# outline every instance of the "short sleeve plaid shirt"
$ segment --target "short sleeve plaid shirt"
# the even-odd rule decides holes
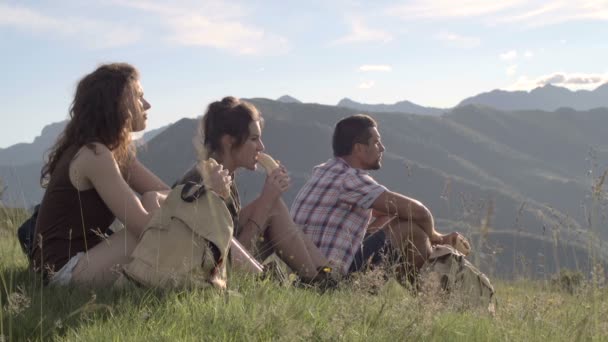
[[[371,217],[371,206],[378,196],[388,189],[380,185],[364,170],[353,168],[340,158],[333,158],[322,164],[315,167],[310,178],[299,192],[291,208],[291,214],[295,223],[299,225],[312,241],[328,259],[333,266],[340,270],[343,274],[347,273],[357,249],[361,247],[365,232]]]

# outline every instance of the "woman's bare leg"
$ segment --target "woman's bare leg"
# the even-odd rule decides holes
[[[263,223],[265,229],[262,241],[256,242],[256,232],[251,229],[248,232],[244,229],[239,235],[239,241],[247,248],[251,248],[252,251],[259,247],[254,254],[264,258],[270,255],[273,251],[305,280],[313,279],[317,274],[319,267],[327,265],[327,261],[314,244],[308,240],[292,220],[286,205],[280,198],[273,207],[267,222]],[[241,210],[239,217],[242,227],[248,220],[251,215],[256,209],[256,201],[253,202]]]
[[[119,275],[115,269],[117,265],[128,264],[131,260],[131,255],[137,243],[137,239],[134,234],[126,229],[122,229],[87,251],[84,256],[80,258],[73,271],[72,276],[72,282],[77,285],[100,286],[112,285]]]

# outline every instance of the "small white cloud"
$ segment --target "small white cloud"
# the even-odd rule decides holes
[[[500,59],[505,61],[509,61],[513,60],[517,58],[518,54],[516,50],[512,50],[508,51],[499,55]]]
[[[528,59],[532,58],[534,55],[534,53],[532,51],[528,50],[527,49],[524,53],[524,57]]]
[[[434,36],[436,39],[442,41],[451,47],[464,48],[473,48],[479,46],[481,42],[479,38],[476,37],[464,36],[453,33],[446,32],[442,32]]]
[[[506,72],[507,76],[512,76],[516,74],[518,65],[511,65],[507,67]]]
[[[371,80],[369,81],[363,81],[363,82],[359,84],[358,88],[361,89],[369,89],[375,86],[375,81]]]
[[[508,90],[530,90],[550,84],[567,88],[573,90],[581,90],[583,89],[590,90],[594,89],[603,84],[608,83],[608,73],[602,74],[569,73],[568,73],[560,72],[550,74],[531,79],[529,76],[520,76],[515,83],[505,88]]]
[[[388,72],[392,71],[392,67],[389,65],[362,65],[359,67],[359,71],[366,72],[373,71],[384,72]]]
[[[559,41],[560,43],[564,45],[567,44],[567,40],[563,39]]]
[[[385,31],[368,27],[360,18],[351,18],[350,21],[351,32],[347,35],[336,40],[335,40],[330,44],[335,45],[358,43],[365,43],[374,42],[387,43],[393,40],[393,36],[389,33]]]
[[[80,17],[54,17],[26,7],[20,6],[11,6],[4,4],[0,4],[0,26],[8,26],[23,31],[38,35],[42,35],[51,39],[65,39],[76,40],[91,48],[111,48],[129,45],[139,40],[142,34],[140,29],[135,27],[127,26],[116,23]]]

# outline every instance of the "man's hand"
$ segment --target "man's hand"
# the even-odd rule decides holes
[[[431,244],[442,244],[449,245],[453,247],[466,256],[470,253],[471,249],[470,244],[464,236],[457,232],[451,232],[453,233],[443,235],[438,233],[435,237],[431,238]]]

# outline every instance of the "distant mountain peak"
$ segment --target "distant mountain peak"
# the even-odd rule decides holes
[[[302,103],[301,101],[291,96],[287,95],[283,95],[277,99],[278,102],[289,103]]]
[[[567,88],[549,83],[542,86],[537,87],[529,91],[511,91],[496,89],[489,92],[485,92],[465,99],[458,104],[458,106],[473,104],[481,105],[507,111],[534,110],[554,111],[562,107],[569,107],[579,111],[584,111],[601,107],[608,107],[608,84],[602,85],[591,91],[585,90],[573,91]]]
[[[424,107],[406,100],[400,101],[393,104],[368,104],[360,103],[345,97],[338,102],[337,107],[344,107],[367,112],[396,112],[413,114],[424,115],[435,115],[437,116],[442,114],[446,111],[438,108]]]

